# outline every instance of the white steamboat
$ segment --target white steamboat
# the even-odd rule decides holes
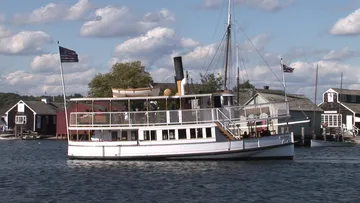
[[[165,96],[156,96],[146,97],[140,96],[104,98],[75,98],[70,100],[77,106],[87,103],[92,108],[84,112],[71,112],[70,117],[69,129],[74,135],[69,137],[68,144],[68,157],[74,159],[130,159],[134,160],[143,159],[149,160],[204,159],[292,159],[294,155],[294,141],[292,132],[278,134],[276,125],[270,125],[270,123],[280,124],[280,120],[289,116],[287,103],[273,103],[243,106],[233,105],[233,94],[230,90],[211,94],[199,94],[189,95],[185,94],[185,86],[187,78],[183,77],[181,57],[174,57],[178,91],[177,96],[167,96],[171,93],[169,89],[164,91]],[[108,111],[97,112],[96,108],[100,103],[108,107]],[[259,134],[258,128],[263,128],[263,134]],[[263,123],[267,123],[264,127]]]
[[[177,96],[171,96],[171,91],[166,89],[163,96],[154,96],[159,90],[139,89],[112,89],[114,98],[75,98],[70,100],[78,106],[85,103],[92,108],[82,112],[74,112],[70,113],[69,129],[71,134],[68,138],[68,158],[73,159],[154,160],[192,160],[205,159],[216,160],[239,159],[292,159],[294,155],[294,140],[292,132],[286,131],[279,132],[278,126],[285,124],[289,114],[287,102],[262,104],[242,106],[234,105],[233,93],[227,90],[227,70],[231,61],[229,56],[231,27],[231,1],[229,0],[229,7],[226,43],[225,64],[224,91],[210,94],[186,94],[185,87],[188,78],[184,77],[181,57],[175,57],[174,61],[176,74]],[[99,104],[104,105],[108,107],[105,111],[97,112]],[[263,130],[260,136],[259,129]]]

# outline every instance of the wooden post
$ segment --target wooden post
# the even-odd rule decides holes
[[[305,140],[305,128],[303,127],[301,127],[301,142],[302,146],[304,146]]]

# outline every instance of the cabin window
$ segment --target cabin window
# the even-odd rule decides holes
[[[164,140],[168,140],[168,130],[164,130],[162,131],[163,139]]]
[[[211,138],[212,136],[211,128],[206,128],[206,138]]]
[[[187,129],[179,129],[178,132],[179,139],[187,139],[186,130]]]
[[[128,138],[127,131],[122,131],[121,134],[121,140],[128,140]]]
[[[144,131],[144,140],[156,140],[156,131],[154,130],[150,131]]]
[[[138,140],[138,131],[131,131],[131,140]]]
[[[49,124],[49,116],[45,116],[46,124]]]
[[[195,129],[190,129],[190,137],[191,139],[195,139],[196,137],[196,133]]]
[[[203,138],[202,128],[198,128],[197,131],[197,138]]]
[[[111,133],[112,141],[116,141],[118,138],[118,132],[116,131],[111,131]]]
[[[164,130],[162,131],[163,139],[163,140],[167,140],[171,139],[171,140],[175,139],[175,130]]]
[[[56,116],[53,116],[53,123],[55,126],[56,122]]]
[[[144,140],[150,140],[150,135],[149,131],[145,131],[143,132],[144,134]]]

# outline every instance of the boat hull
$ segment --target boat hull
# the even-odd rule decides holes
[[[310,147],[347,147],[354,146],[357,144],[354,142],[343,142],[329,141],[319,140],[315,140],[311,139]]]
[[[92,146],[90,141],[85,145],[73,142],[68,145],[68,159],[107,160],[241,160],[264,159],[293,159],[294,153],[294,143],[290,141],[274,143],[280,139],[275,135],[274,138],[267,138],[256,140],[251,140],[245,141],[241,140],[225,142],[211,142],[191,144],[177,144],[155,145],[118,145],[108,146],[106,143],[102,144],[94,144]]]

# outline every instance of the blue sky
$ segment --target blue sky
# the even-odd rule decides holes
[[[74,49],[80,56],[80,64],[64,64],[65,77],[69,93],[78,92],[83,93],[87,92],[87,84],[96,73],[108,71],[114,62],[142,60],[157,82],[172,82],[173,69],[171,57],[182,54],[185,68],[196,81],[199,74],[207,69],[203,61],[208,61],[218,46],[225,31],[227,6],[227,0],[188,0],[180,1],[156,0],[151,1],[129,0],[118,1],[112,0],[64,0],[60,1],[42,0],[34,0],[25,4],[23,0],[4,0],[0,9],[0,46],[1,73],[0,91],[10,91],[25,94],[61,94],[56,41],[59,40],[62,46]],[[316,64],[320,64],[319,94],[326,89],[339,86],[340,72],[344,72],[344,88],[360,88],[358,76],[360,60],[359,40],[360,30],[360,1],[348,0],[233,0],[233,42],[239,44],[241,57],[245,64],[241,66],[243,80],[249,79],[258,87],[265,85],[275,88],[281,88],[281,84],[272,73],[272,71],[281,79],[279,58],[283,57],[286,64],[295,68],[295,73],[286,75],[288,91],[294,93],[300,93],[312,98],[315,68]],[[243,30],[271,67],[266,66],[241,30]],[[222,65],[208,69],[213,72],[222,71]]]

